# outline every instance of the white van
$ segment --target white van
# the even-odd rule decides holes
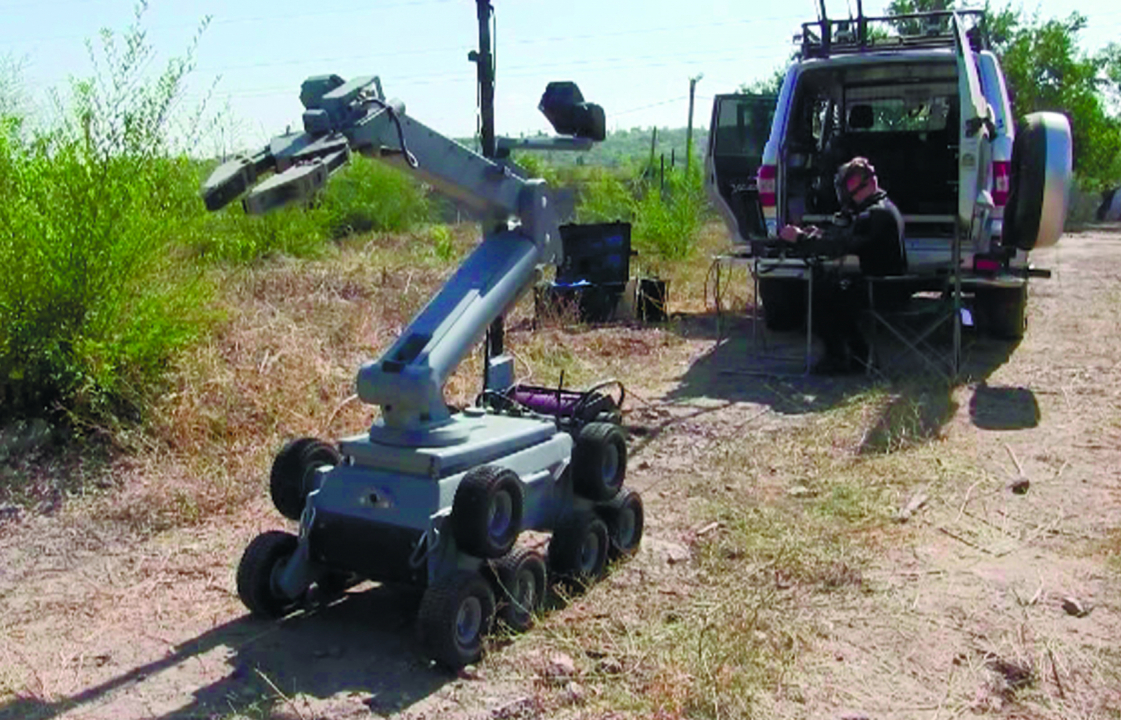
[[[877,171],[880,184],[904,216],[909,274],[921,280],[951,273],[954,237],[959,237],[963,289],[972,296],[977,323],[992,335],[1009,338],[1022,337],[1028,275],[1047,273],[1029,269],[1029,251],[1056,242],[1062,231],[1070,169],[1070,130],[1064,116],[1041,112],[1025,119],[1026,137],[1018,146],[1007,89],[998,59],[986,46],[983,11],[960,11],[838,21],[826,19],[803,24],[801,52],[787,72],[778,96],[724,95],[716,97],[706,161],[706,186],[734,241],[763,251],[785,223],[829,224],[838,208],[833,181],[837,166],[855,156],[867,156]],[[805,321],[804,263],[777,255],[773,247],[760,261],[760,291],[766,324],[773,329],[791,329]],[[1018,209],[1013,238],[1005,221],[1011,202]],[[1014,166],[1013,147],[1022,147],[1019,164]],[[1019,183],[1019,202],[1014,196],[1013,180]]]

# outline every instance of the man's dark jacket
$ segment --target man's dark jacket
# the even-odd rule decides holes
[[[877,277],[906,274],[907,270],[907,260],[903,239],[904,221],[900,212],[883,191],[879,190],[871,195],[845,215],[848,220],[823,229],[820,235],[802,240],[800,244],[810,253],[830,257],[837,257],[853,254],[859,257],[861,272],[867,276]]]

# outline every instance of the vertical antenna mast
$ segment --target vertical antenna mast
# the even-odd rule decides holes
[[[867,27],[862,6],[862,0],[856,0],[857,12],[857,41],[860,47],[865,48],[867,41]]]
[[[477,0],[477,14],[479,30],[479,50],[468,57],[477,64],[477,77],[480,107],[480,128],[482,155],[488,158],[494,158],[496,150],[494,115],[495,70],[492,51],[492,41],[490,25],[493,10],[490,0]]]
[[[492,49],[491,20],[494,13],[490,0],[476,0],[479,35],[479,50],[469,54],[469,60],[476,62],[479,101],[481,154],[487,158],[494,158],[496,154],[496,144],[494,122],[495,66]],[[484,389],[489,386],[490,359],[504,353],[504,319],[500,315],[491,325],[486,334],[484,353]]]

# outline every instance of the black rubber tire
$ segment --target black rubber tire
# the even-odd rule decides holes
[[[492,626],[495,608],[495,597],[489,582],[478,572],[460,571],[429,587],[424,593],[418,614],[417,627],[420,644],[427,654],[443,666],[454,671],[479,660],[483,654],[485,638]]]
[[[524,501],[522,485],[516,473],[509,469],[486,465],[472,469],[464,477],[456,490],[450,520],[458,550],[477,557],[496,559],[506,555],[513,546],[521,530]]]
[[[295,554],[299,542],[296,536],[284,531],[268,531],[257,536],[247,547],[239,563],[236,580],[238,596],[253,615],[265,619],[274,619],[283,616],[296,605],[296,601],[281,596],[275,587],[274,576],[279,567]]]
[[[991,337],[1006,340],[1020,340],[1025,333],[1027,321],[1026,311],[1027,299],[1027,286],[1017,287],[978,287],[975,294],[974,308],[978,330]]]
[[[1009,178],[1010,192],[1005,209],[1002,241],[1007,245],[1012,244],[1023,250],[1032,250],[1039,232],[1046,180],[1046,128],[1040,116],[1031,114],[1023,119],[1014,139]]]
[[[805,281],[797,278],[759,278],[759,300],[762,304],[764,325],[769,330],[780,332],[799,330],[805,326],[806,316],[806,290]]]
[[[582,427],[578,433],[573,451],[573,475],[574,489],[577,493],[594,501],[602,502],[611,500],[618,494],[625,480],[627,465],[627,448],[625,434],[620,426],[609,423],[592,422]]]
[[[315,489],[315,469],[325,466],[338,466],[341,462],[341,456],[334,446],[315,438],[300,438],[287,442],[275,457],[270,474],[270,495],[277,510],[285,517],[292,520],[299,520],[305,506],[307,495]]]
[[[548,549],[548,562],[550,570],[557,576],[587,583],[599,579],[604,573],[608,559],[609,537],[607,527],[603,520],[591,511],[576,511],[563,520],[554,530]]]
[[[607,526],[609,535],[609,556],[611,560],[633,556],[639,549],[644,529],[644,508],[640,493],[629,488],[625,488],[610,504],[599,507],[599,511]]]
[[[493,563],[492,568],[497,600],[497,617],[514,632],[524,632],[532,626],[536,612],[540,610],[547,592],[547,570],[544,557],[537,551],[524,548],[515,550]]]

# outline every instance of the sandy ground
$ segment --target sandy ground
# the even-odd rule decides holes
[[[775,713],[782,717],[948,718],[962,716],[1077,718],[1121,718],[1121,605],[1116,598],[1120,571],[1105,542],[1121,526],[1121,320],[1121,233],[1108,228],[1067,236],[1056,248],[1036,253],[1036,264],[1054,269],[1054,278],[1033,283],[1028,336],[1011,355],[969,357],[980,380],[955,389],[943,433],[951,435],[990,473],[976,484],[949,484],[917,513],[897,546],[886,548],[865,576],[863,592],[833,596],[809,608],[818,631],[798,660],[799,692],[776,692]],[[495,650],[473,677],[452,677],[429,666],[416,652],[412,624],[419,598],[414,594],[368,586],[313,614],[271,624],[249,619],[234,593],[233,571],[242,549],[255,534],[283,524],[264,499],[225,518],[136,542],[93,520],[37,518],[0,526],[0,720],[62,718],[359,717],[535,717],[517,668],[531,648],[521,642]],[[692,521],[679,490],[704,478],[713,448],[763,428],[798,423],[831,399],[830,385],[808,386],[806,407],[789,407],[765,386],[721,372],[746,365],[746,341],[740,338],[713,352],[714,338],[694,338],[679,347],[639,393],[646,401],[637,412],[648,432],[634,438],[628,484],[645,493],[648,531],[640,554],[592,593],[667,592],[690,579],[689,549],[681,542]],[[1017,688],[1029,682],[1036,691],[1030,704],[1013,702]],[[577,623],[594,595],[564,611]],[[1015,495],[1007,488],[1021,476],[1031,481],[1028,493]],[[1071,615],[1073,597],[1085,612]]]

